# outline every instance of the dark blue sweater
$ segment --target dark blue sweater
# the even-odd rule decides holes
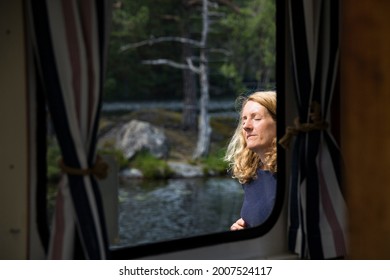
[[[252,227],[257,226],[263,223],[268,217],[271,213],[274,206],[276,194],[276,189],[277,185],[276,174],[274,174],[269,171],[262,170],[258,170],[257,175],[257,179],[253,180],[247,184],[243,184],[242,186],[244,190],[244,199],[241,211],[241,217],[245,222],[247,227]]]

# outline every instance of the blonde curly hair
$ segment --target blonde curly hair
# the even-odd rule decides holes
[[[236,129],[228,145],[224,159],[229,165],[229,169],[232,173],[232,177],[237,179],[242,184],[247,183],[256,178],[257,171],[260,167],[273,173],[277,173],[277,157],[276,136],[272,143],[272,148],[266,155],[264,162],[263,163],[257,154],[246,147],[246,143],[243,132],[242,125],[242,119],[240,118]],[[257,91],[246,97],[242,96],[237,99],[236,102],[240,108],[240,117],[242,114],[242,109],[248,101],[254,101],[265,107],[275,122],[276,122],[276,92],[272,91]]]

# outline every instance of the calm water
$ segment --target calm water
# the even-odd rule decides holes
[[[164,181],[149,181],[135,180],[119,187],[119,242],[114,246],[132,246],[140,244],[149,243],[224,231],[229,230],[230,226],[239,216],[243,195],[242,188],[235,180],[228,178],[193,178],[191,179],[172,179]]]

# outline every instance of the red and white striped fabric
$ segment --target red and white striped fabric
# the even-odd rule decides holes
[[[111,7],[110,1],[78,0],[41,0],[31,2],[28,7],[33,23],[33,37],[37,64],[45,91],[50,112],[59,144],[61,149],[63,162],[68,167],[85,170],[92,168],[96,160],[96,139],[98,120],[101,103],[102,85],[104,74],[106,50]],[[53,224],[48,258],[59,259],[72,259],[76,257],[74,249],[76,237],[80,240],[82,248],[82,257],[89,259],[106,259],[108,252],[108,243],[100,194],[96,180],[93,175],[79,175],[65,174],[61,182],[56,202],[55,219]]]

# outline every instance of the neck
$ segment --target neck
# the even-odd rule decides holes
[[[268,161],[267,154],[270,151],[260,151],[262,152],[257,152],[258,157],[259,156],[262,163],[260,169],[264,169],[262,170],[268,169],[267,166]]]
[[[266,153],[264,152],[256,152],[256,153],[260,158],[260,159],[263,164],[263,166],[266,162]]]

